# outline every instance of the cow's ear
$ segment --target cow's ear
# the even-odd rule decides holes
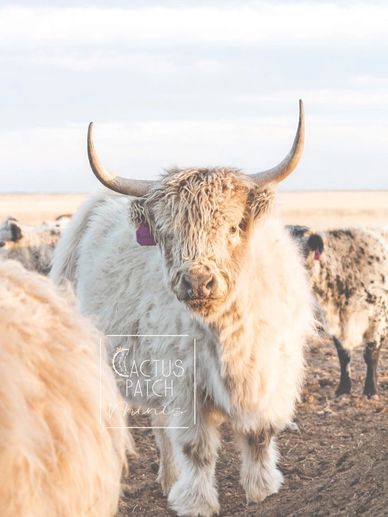
[[[145,222],[144,207],[144,201],[146,201],[142,198],[137,198],[139,199],[135,199],[130,202],[129,211],[129,217],[131,221],[135,226],[139,226],[140,224]]]
[[[250,189],[248,196],[248,201],[250,212],[255,219],[269,212],[273,203],[274,197],[274,192],[271,190],[264,190],[254,187]]]
[[[312,233],[309,237],[307,241],[307,245],[310,250],[316,252],[323,253],[324,249],[324,242],[321,236],[317,233]]]
[[[14,222],[13,221],[9,223],[9,228],[11,232],[11,240],[13,241],[17,241],[21,239],[23,235],[22,236],[22,231],[20,227]]]

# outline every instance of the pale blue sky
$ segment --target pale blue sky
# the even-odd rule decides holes
[[[306,113],[306,141],[305,154],[299,168],[284,184],[283,189],[388,189],[388,3],[383,1],[358,2],[352,1],[207,1],[49,1],[0,1],[0,171],[2,192],[33,191],[90,191],[96,187],[96,181],[89,169],[86,156],[85,139],[88,121],[95,120],[96,147],[105,165],[122,175],[152,179],[169,166],[233,165],[252,173],[280,162],[291,145],[297,122],[297,103],[299,96],[304,100]]]

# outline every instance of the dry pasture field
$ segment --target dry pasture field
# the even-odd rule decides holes
[[[228,426],[222,428],[223,440],[219,455],[217,474],[222,516],[262,516],[266,517],[303,516],[388,516],[388,420],[387,413],[388,391],[388,348],[382,349],[379,366],[379,381],[380,395],[377,400],[366,400],[362,395],[362,385],[365,375],[365,365],[362,358],[362,348],[355,352],[352,365],[353,394],[336,399],[334,395],[339,375],[339,367],[334,346],[328,342],[311,345],[306,354],[307,373],[301,401],[298,405],[295,419],[300,431],[284,431],[279,438],[281,457],[280,465],[285,477],[285,484],[279,493],[268,498],[260,505],[247,506],[239,481],[239,461]],[[305,224],[317,229],[362,225],[375,226],[388,225],[388,192],[323,192],[283,193],[279,194],[279,205],[286,224]],[[120,505],[119,516],[137,515],[161,517],[174,514],[167,509],[167,502],[155,480],[158,466],[156,446],[150,430],[134,430],[139,455],[138,459],[130,459],[130,474],[125,480],[124,492]],[[74,212],[86,195],[12,195],[0,195],[0,221],[9,216],[13,216],[26,223],[34,224],[46,219],[52,219],[61,214]],[[147,425],[143,419],[132,420],[130,425]]]
[[[279,192],[278,197],[278,205],[281,211],[282,217],[286,224],[305,224],[317,229],[359,225],[388,225],[388,190],[386,191],[339,191]],[[66,213],[73,213],[86,198],[88,194],[0,194],[0,221],[11,215],[24,223],[37,224],[46,219],[53,219],[59,215]]]

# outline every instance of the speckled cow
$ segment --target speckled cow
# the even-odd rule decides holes
[[[327,321],[327,327],[333,338],[338,354],[341,371],[340,383],[336,391],[337,395],[349,393],[351,389],[350,366],[351,352],[356,346],[364,345],[364,358],[367,368],[364,390],[364,394],[369,398],[377,396],[377,366],[381,347],[388,337],[388,232],[386,228],[360,228],[338,229],[317,233],[305,226],[293,226],[288,228],[294,237],[301,242],[307,269],[310,275],[311,284]]]

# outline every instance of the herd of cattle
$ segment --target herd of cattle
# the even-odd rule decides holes
[[[370,398],[377,395],[377,368],[380,349],[388,333],[388,296],[387,292],[388,272],[388,228],[350,228],[316,232],[306,226],[288,225],[288,230],[299,246],[317,303],[316,317],[327,336],[331,338],[337,350],[340,367],[340,381],[335,395],[350,394],[351,386],[350,371],[351,351],[355,348],[363,346],[366,371],[364,394]],[[71,218],[71,214],[59,215],[54,221],[45,221],[39,226],[22,225],[13,216],[0,223],[0,260],[13,259],[19,261],[26,269],[47,275],[50,270],[53,252],[62,233]]]
[[[303,347],[320,332],[330,336],[338,352],[341,374],[337,395],[351,392],[350,355],[353,348],[363,345],[366,370],[364,394],[369,398],[377,395],[377,365],[380,350],[388,335],[388,231],[381,229],[340,229],[317,233],[305,226],[283,226],[271,209],[275,195],[273,187],[293,171],[302,153],[304,138],[303,106],[300,102],[299,126],[291,151],[281,163],[271,169],[249,176],[230,168],[169,170],[158,182],[132,180],[112,175],[101,166],[93,145],[91,125],[88,134],[88,152],[91,168],[99,180],[116,194],[104,191],[90,198],[72,218],[64,216],[35,228],[9,218],[0,225],[0,399],[0,515],[112,516],[117,510],[122,470],[126,468],[126,456],[135,452],[122,408],[122,401],[149,409],[160,456],[158,479],[171,507],[179,515],[208,517],[220,512],[215,477],[220,422],[229,421],[241,452],[241,482],[248,501],[257,503],[279,490],[283,477],[277,465],[276,435],[290,423],[303,380]],[[150,376],[162,383],[164,372],[149,369],[153,363],[178,361],[186,375],[176,375],[176,390],[163,394],[145,389]],[[125,372],[137,364],[149,366],[139,385],[140,396],[135,397],[121,375],[114,375],[108,363],[125,349]],[[103,336],[122,336],[116,345]],[[49,275],[51,280],[25,269]]]

